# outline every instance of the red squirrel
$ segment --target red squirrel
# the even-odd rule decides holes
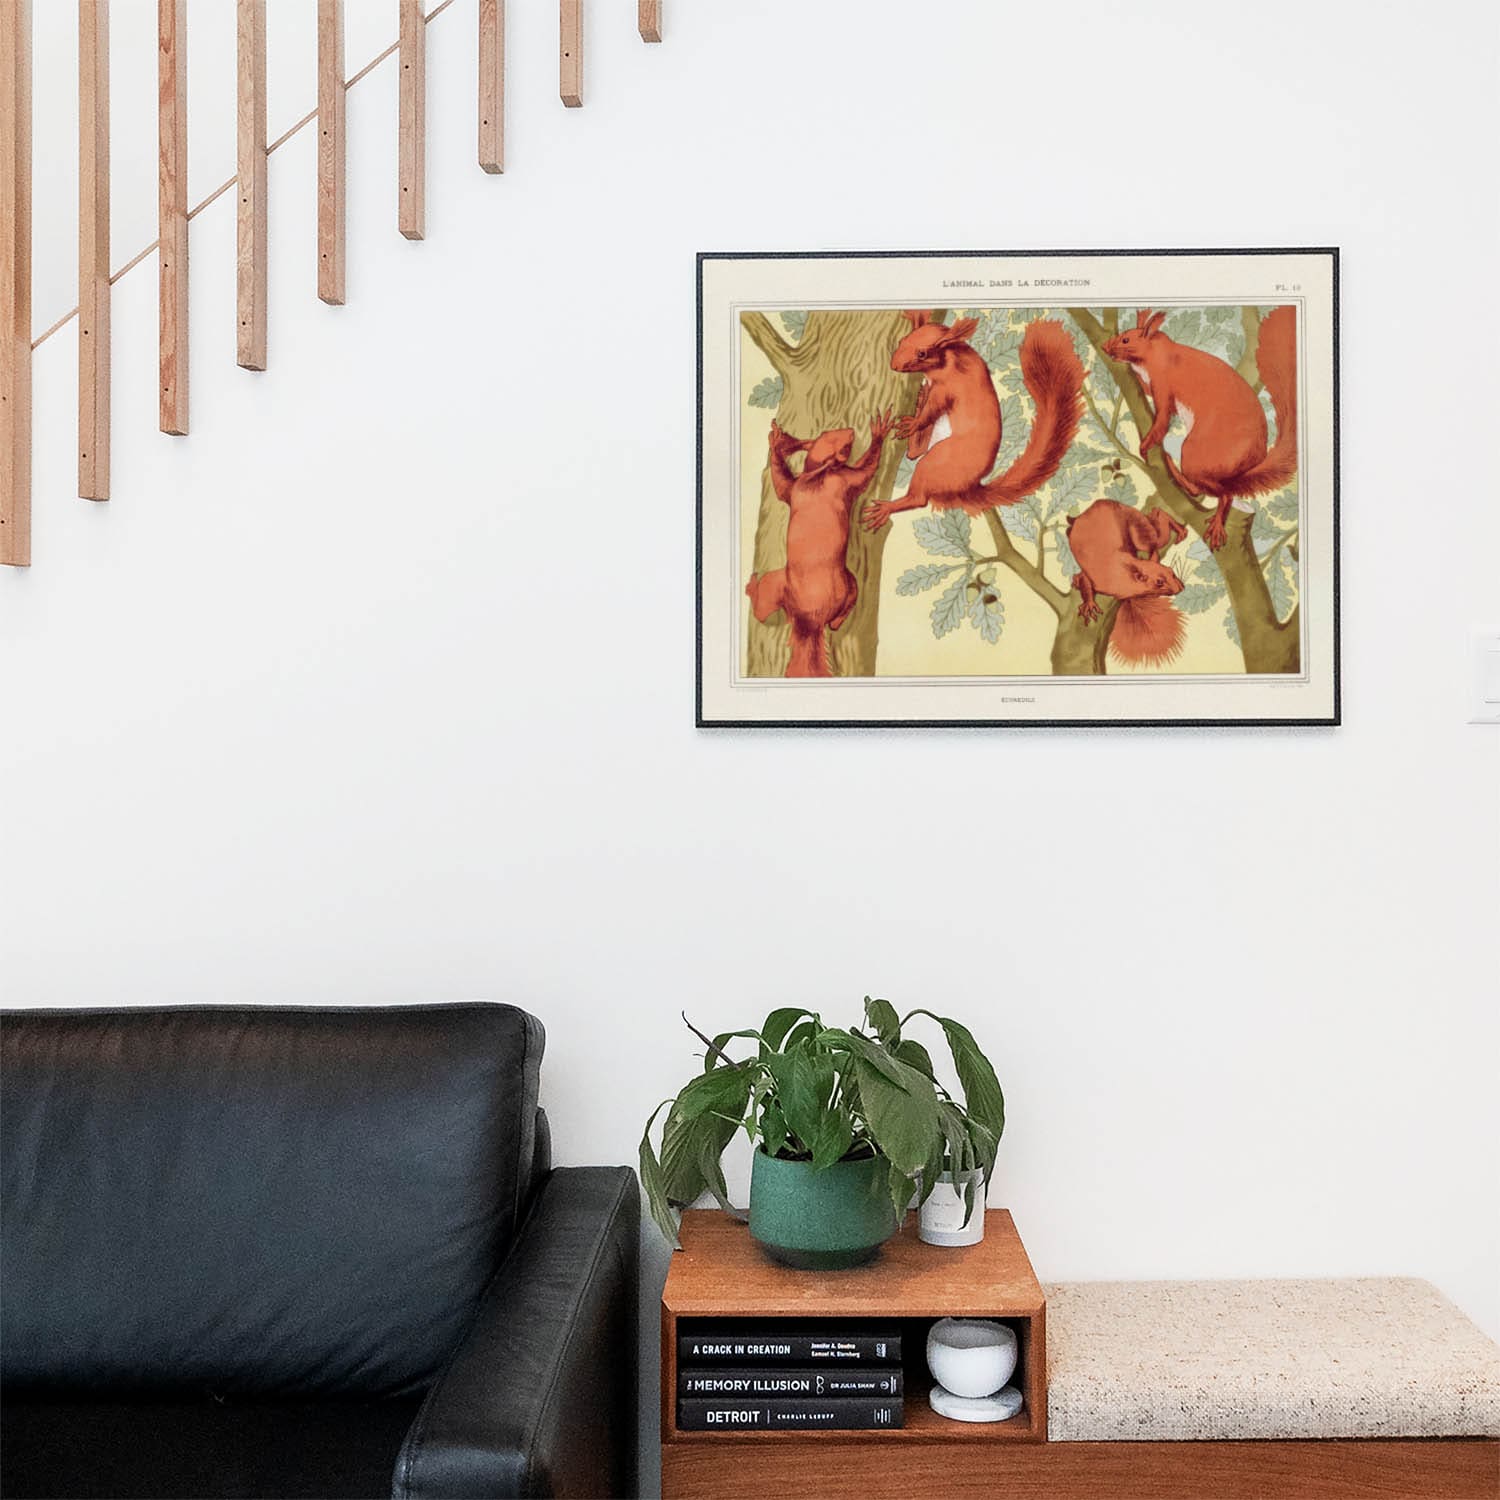
[[[1162,454],[1173,480],[1191,496],[1213,496],[1218,505],[1204,535],[1210,549],[1217,550],[1225,541],[1225,523],[1232,499],[1278,489],[1292,477],[1297,468],[1296,309],[1284,305],[1273,310],[1261,324],[1256,360],[1260,375],[1271,397],[1277,420],[1276,443],[1269,449],[1266,417],[1254,389],[1230,364],[1207,352],[1176,342],[1160,330],[1167,313],[1138,310],[1136,328],[1116,334],[1102,345],[1107,356],[1128,363],[1154,404],[1154,419],[1139,443],[1142,458],[1165,438],[1174,415],[1181,415],[1186,433],[1179,461]]]
[[[908,456],[917,462],[905,497],[866,505],[861,524],[876,531],[896,513],[929,505],[936,509],[959,507],[971,515],[1023,500],[1052,478],[1076,434],[1082,413],[1083,367],[1062,324],[1038,319],[1027,327],[1020,349],[1021,374],[1036,407],[1036,419],[1024,451],[1001,477],[984,482],[998,453],[1002,432],[1000,405],[987,364],[967,341],[977,328],[977,320],[964,317],[951,326],[932,321],[928,310],[905,312],[912,326],[892,354],[891,369],[925,376],[914,414],[896,424],[897,437],[909,439]]]
[[[1164,666],[1180,655],[1185,634],[1185,620],[1169,599],[1184,587],[1176,573],[1160,561],[1160,551],[1186,536],[1186,528],[1158,506],[1145,514],[1115,500],[1097,499],[1080,515],[1067,521],[1068,541],[1080,570],[1070,580],[1083,596],[1078,615],[1087,624],[1102,614],[1095,600],[1096,591],[1114,596],[1120,604],[1110,636],[1110,650],[1125,662]]]
[[[769,465],[774,492],[789,508],[786,567],[750,577],[746,590],[755,618],[763,623],[779,609],[784,610],[791,625],[791,655],[786,677],[825,677],[832,676],[824,630],[837,630],[853,611],[858,595],[857,583],[846,562],[853,507],[874,476],[892,421],[890,410],[871,418],[869,447],[857,464],[849,463],[855,435],[852,429],[832,429],[811,440],[799,440],[785,433],[773,418],[769,438]],[[799,450],[807,454],[801,474],[794,477],[787,465],[787,456]]]

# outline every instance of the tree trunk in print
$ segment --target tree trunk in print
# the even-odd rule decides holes
[[[784,383],[775,419],[788,434],[809,440],[830,429],[849,427],[855,431],[855,457],[867,448],[871,415],[890,406],[899,417],[914,411],[921,377],[897,374],[890,369],[890,354],[909,326],[898,311],[810,311],[800,340],[795,345],[782,338],[763,313],[742,314],[743,330],[764,353]],[[859,513],[869,500],[889,498],[905,445],[889,439],[874,479],[854,506],[846,561],[859,589],[855,609],[839,628],[825,633],[834,676],[872,676],[876,658],[882,558],[889,527],[871,534],[859,526]],[[751,569],[759,575],[785,566],[789,507],[775,497],[768,465],[762,470],[761,495]],[[785,675],[790,655],[790,628],[784,612],[778,611],[763,624],[750,617],[748,631],[748,674],[761,677]]]
[[[1070,606],[1060,618],[1050,658],[1053,674],[1061,676],[1105,675],[1110,635],[1118,608],[1118,600],[1109,600],[1102,605],[1102,614],[1091,623],[1086,623],[1079,617],[1076,604],[1070,599]]]
[[[1285,622],[1278,622],[1270,590],[1251,537],[1252,514],[1231,507],[1226,523],[1226,541],[1214,556],[1225,583],[1239,634],[1246,672],[1253,673],[1284,673],[1300,671],[1300,603]],[[1109,309],[1103,323],[1085,308],[1069,308],[1069,312],[1106,364],[1122,395],[1138,433],[1148,432],[1153,414],[1140,384],[1127,366],[1103,355],[1103,342],[1118,331],[1118,309]],[[1202,539],[1213,512],[1212,505],[1205,509],[1172,480],[1158,445],[1143,463],[1134,451],[1120,446],[1125,456],[1146,471],[1154,486],[1156,498],[1173,517]],[[1247,336],[1243,368],[1251,367],[1255,340]]]
[[[1039,544],[1038,559],[1035,563],[1021,552],[995,509],[984,513],[996,550],[996,558],[1053,611],[1058,624],[1049,659],[1054,676],[1084,676],[1105,674],[1109,640],[1119,605],[1117,600],[1106,599],[1097,618],[1087,623],[1079,615],[1080,596],[1069,589],[1059,589],[1043,572],[1044,544]]]

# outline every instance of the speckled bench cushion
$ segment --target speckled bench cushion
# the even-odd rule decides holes
[[[1373,1438],[1500,1435],[1500,1350],[1427,1281],[1383,1279],[1059,1283],[1047,1286],[1048,1437],[1062,1441]]]

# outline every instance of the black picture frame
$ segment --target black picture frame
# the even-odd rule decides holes
[[[1342,724],[1341,640],[1341,486],[1340,251],[1338,246],[1253,247],[930,250],[698,251],[695,272],[695,627],[694,680],[695,726],[700,729],[982,729],[1006,731],[1019,729],[1260,728],[1336,728]],[[793,719],[706,717],[704,711],[704,268],[709,262],[722,261],[975,259],[985,257],[1028,258],[1231,257],[1278,255],[1327,256],[1331,264],[1332,310],[1332,430],[1330,434],[1332,467],[1332,712],[1322,716],[1270,716],[1106,718],[797,718]]]

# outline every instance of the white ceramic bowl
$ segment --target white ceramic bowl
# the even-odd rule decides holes
[[[997,1322],[977,1319],[945,1318],[935,1323],[929,1331],[926,1348],[928,1367],[936,1382],[954,1395],[965,1397],[989,1397],[1002,1388],[1014,1372],[1018,1356],[1017,1337],[1013,1330]]]

